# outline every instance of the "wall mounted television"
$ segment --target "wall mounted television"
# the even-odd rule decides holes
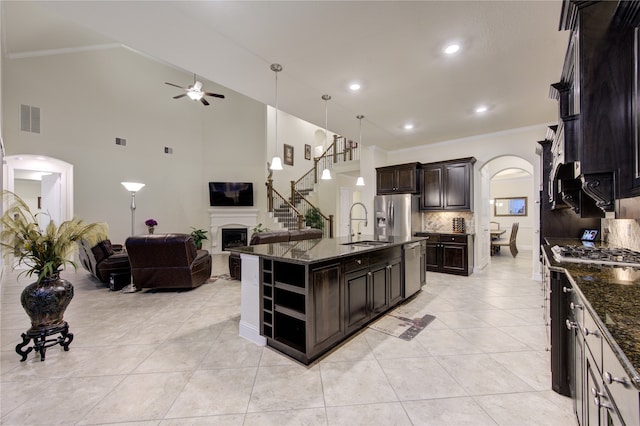
[[[210,206],[253,206],[253,186],[252,182],[209,182],[209,186]]]

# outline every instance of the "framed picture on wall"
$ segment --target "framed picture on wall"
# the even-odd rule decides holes
[[[305,154],[304,156],[306,160],[310,160],[311,158],[311,145],[307,144],[305,144]]]
[[[284,144],[284,156],[283,154],[284,159],[283,161],[285,165],[288,165],[293,166],[294,164],[294,147],[290,145]]]

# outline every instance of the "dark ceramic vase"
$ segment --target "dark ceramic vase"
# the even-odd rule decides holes
[[[60,278],[58,273],[49,277],[43,278],[40,283],[33,283],[27,286],[23,291],[21,295],[21,302],[23,307],[31,319],[32,326],[30,331],[34,331],[45,330],[49,328],[57,326],[63,323],[63,316],[66,309],[74,295],[74,289],[72,284],[65,280]]]

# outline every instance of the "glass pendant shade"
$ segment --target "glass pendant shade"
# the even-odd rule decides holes
[[[364,180],[362,176],[361,176],[357,178],[356,186],[365,186]]]
[[[275,155],[272,159],[270,169],[273,170],[283,170],[282,162],[280,157],[276,156]]]
[[[329,169],[324,169],[322,172],[321,179],[324,180],[329,180],[331,179],[331,175]]]

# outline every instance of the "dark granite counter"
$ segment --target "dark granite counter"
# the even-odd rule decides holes
[[[372,235],[361,235],[351,240],[347,237],[333,238],[327,238],[256,245],[250,246],[228,248],[231,252],[250,254],[262,257],[286,260],[295,263],[313,263],[325,261],[345,256],[401,245],[412,242],[424,240],[424,237],[389,237],[385,240],[376,240]]]
[[[549,247],[556,245],[579,245],[580,241],[576,239],[547,239],[548,246],[544,246],[544,254],[550,268],[566,273],[567,277],[582,295],[587,302],[585,308],[589,309],[600,323],[606,338],[616,353],[619,360],[625,368],[636,388],[640,389],[640,329],[640,269],[625,267],[602,266],[580,263],[557,262]],[[594,243],[598,246],[607,247],[606,243]]]

